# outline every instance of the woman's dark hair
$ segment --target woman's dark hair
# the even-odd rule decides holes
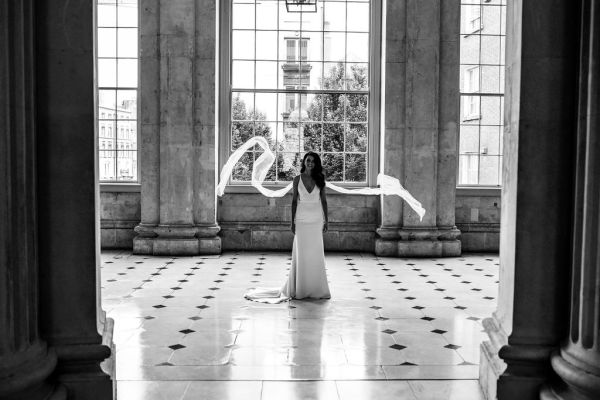
[[[325,185],[325,176],[323,172],[322,162],[318,154],[314,152],[310,151],[305,154],[303,158],[300,172],[303,173],[305,170],[305,161],[308,156],[312,156],[314,161],[315,165],[311,172],[311,176],[314,180],[319,189],[323,189]]]

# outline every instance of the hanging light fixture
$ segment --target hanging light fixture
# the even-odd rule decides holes
[[[285,0],[287,12],[317,12],[317,0]]]

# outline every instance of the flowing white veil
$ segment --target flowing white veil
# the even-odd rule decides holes
[[[283,197],[292,187],[292,182],[282,189],[276,190],[271,190],[264,187],[263,183],[270,168],[275,160],[275,156],[269,148],[267,140],[264,137],[256,136],[251,138],[239,147],[229,158],[221,171],[219,183],[217,187],[217,195],[221,197],[224,193],[225,187],[233,171],[235,165],[243,155],[247,151],[254,145],[259,145],[264,151],[255,161],[253,166],[251,180],[251,185],[257,189],[260,193],[267,197]],[[326,186],[338,192],[346,194],[381,195],[396,195],[402,198],[419,216],[421,221],[426,211],[418,201],[400,184],[399,180],[391,176],[380,173],[377,179],[378,188],[369,188],[347,189],[326,181]]]

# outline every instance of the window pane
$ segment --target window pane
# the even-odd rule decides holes
[[[322,115],[323,103],[321,94],[308,94],[307,99],[307,120],[312,121],[322,121]]]
[[[278,60],[277,53],[277,39],[278,35],[276,31],[256,31],[256,59],[261,60]],[[249,36],[247,31],[245,34]]]
[[[137,87],[137,74],[138,70],[137,59],[118,59],[118,87]]]
[[[343,90],[345,85],[345,67],[344,63],[339,62],[337,63],[324,63],[324,69],[323,74],[324,74],[322,82],[322,89],[327,90],[327,89],[336,90]]]
[[[499,155],[500,147],[500,133],[501,129],[497,126],[481,126],[480,133],[480,148],[479,150],[481,154],[490,155]]]
[[[366,160],[366,154],[346,154],[345,167],[345,181],[354,182],[366,182],[366,171],[367,167]]]
[[[317,1],[317,12],[305,13],[302,14],[302,31],[323,31],[323,13],[324,1]]]
[[[367,152],[367,124],[348,124],[346,127],[346,137],[345,150],[352,152]]]
[[[343,179],[343,167],[344,159],[343,154],[339,153],[325,153],[322,157],[323,169],[327,180],[334,182],[341,182]]]
[[[367,63],[350,63],[346,65],[347,86],[346,90],[368,90],[369,86],[368,77],[369,72]]]
[[[138,57],[138,49],[137,28],[118,28],[118,57]]]
[[[111,115],[115,113],[116,105],[116,90],[98,90],[98,103],[99,109],[98,114],[98,118],[103,119],[112,119],[107,115],[111,114]]]
[[[232,6],[232,29],[254,29],[255,17],[255,9],[254,2],[234,2]]]
[[[256,61],[256,89],[276,89],[277,87],[278,63],[275,61]]]
[[[278,28],[278,2],[274,1],[261,1],[256,4],[256,29],[274,30]]]
[[[119,150],[117,153],[117,174],[118,172],[117,181],[133,181],[137,179],[134,172],[134,158],[133,153],[137,153],[129,150],[123,151]]]
[[[345,120],[353,122],[366,122],[368,115],[368,95],[346,95],[346,109]]]
[[[324,32],[324,61],[345,61],[345,50],[346,46],[345,39],[346,35],[344,33],[330,32]]]
[[[366,33],[347,33],[347,62],[369,62],[369,35]]]
[[[481,36],[481,63],[485,64],[500,65],[500,54],[501,56],[500,47],[501,42],[499,36]]]
[[[116,57],[116,49],[117,45],[116,32],[116,28],[99,28],[97,42],[98,40],[98,57]]]
[[[461,125],[460,130],[460,141],[459,150],[460,154],[464,154],[471,153],[477,154],[479,147],[479,126],[475,125]]]
[[[346,95],[338,94],[324,94],[322,96],[324,104],[323,105],[323,116],[325,121],[343,121],[344,117],[344,106],[343,102]]]
[[[479,180],[478,176],[479,172],[479,154],[467,154],[459,156],[459,185],[475,185],[479,184]]]
[[[240,159],[236,164],[233,169],[232,176],[233,181],[251,181],[251,175],[253,164],[253,153],[247,152]]]
[[[488,125],[501,125],[502,119],[500,113],[500,97],[494,96],[487,96],[481,98],[481,124]]]
[[[116,59],[98,59],[98,86],[102,87],[103,86],[116,87]]]
[[[342,2],[324,1],[324,30],[329,31],[346,31],[346,4]]]
[[[101,151],[99,159],[99,168],[100,180],[107,181],[115,180],[115,155],[114,151]]]
[[[250,121],[240,122],[234,121],[232,122],[231,145],[231,151],[235,150],[241,145],[249,139],[254,136],[254,123]]]
[[[118,106],[124,113],[126,119],[137,119],[137,90],[117,90],[117,102]]]
[[[359,3],[349,2],[347,5],[347,11],[348,15],[347,22],[347,27],[348,31],[368,32],[369,28],[369,4],[365,2],[366,3]]]
[[[113,4],[100,4],[99,2],[98,9],[98,27],[116,27],[116,6]]]
[[[465,37],[461,35],[460,42],[460,64],[480,64],[480,35],[472,35]]]
[[[499,185],[499,156],[494,156],[480,155],[480,163],[479,170],[480,168],[479,183],[481,185]]]
[[[236,30],[232,32],[232,60],[243,59],[254,59],[255,44],[254,41],[254,32]]]
[[[498,35],[500,34],[500,27],[501,23],[500,16],[501,8],[505,8],[492,5],[482,5],[482,21],[483,27],[485,34]]]
[[[306,41],[306,60],[310,61],[313,66],[315,61],[323,61],[323,36],[322,32],[302,32],[302,36],[301,39]]]
[[[280,181],[292,181],[295,176],[299,173],[301,165],[302,157],[301,153],[295,152],[286,152],[282,153],[278,153],[277,156],[277,171],[278,169],[277,178]]]
[[[260,120],[273,121],[277,121],[277,94],[273,93],[256,93],[255,102],[255,106],[256,114],[255,119]]]
[[[232,110],[231,114],[232,120],[250,120],[251,118],[250,114],[254,108],[254,93],[234,92],[232,95]]]
[[[232,61],[232,88],[254,88],[254,62],[250,61]]]
[[[344,150],[344,128],[343,124],[329,123],[323,123],[323,151],[333,151],[335,152]]]
[[[318,123],[311,123],[307,124],[304,124],[301,126],[303,143],[303,151],[308,151],[321,152],[321,142],[322,124]]]
[[[484,93],[503,93],[503,84],[501,87],[500,78],[500,71],[504,67],[496,66],[481,66],[481,81],[482,85],[481,90]]]
[[[301,80],[301,85],[308,89],[315,90],[320,90],[322,81],[322,63],[318,62],[308,62],[302,64],[308,67]]]
[[[118,12],[118,25],[122,27],[138,27],[138,15],[137,0],[119,0],[118,5],[117,14]]]

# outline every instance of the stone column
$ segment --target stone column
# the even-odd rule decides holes
[[[382,197],[381,226],[377,229],[376,254],[384,256],[455,256],[461,254],[460,233],[454,224],[455,206],[457,143],[459,110],[459,44],[460,8],[459,1],[421,0],[387,1],[386,18],[385,101],[385,137],[382,148],[384,161],[384,173],[397,177],[409,192],[422,203],[427,212],[422,222],[418,215],[396,197]]]
[[[571,216],[573,208],[572,185],[574,158],[574,125],[576,113],[577,37],[577,7],[565,1],[553,1],[549,3],[516,0],[508,2],[507,19],[505,105],[503,147],[502,205],[500,251],[500,280],[497,312],[482,322],[490,339],[481,345],[480,383],[488,399],[538,399],[541,384],[551,375],[550,354],[564,336],[564,322],[567,314],[570,249]]]
[[[581,49],[579,83],[579,107],[576,173],[575,186],[575,209],[574,216],[572,269],[571,273],[570,322],[567,337],[560,350],[552,355],[552,368],[561,379],[542,389],[541,399],[600,399],[600,311],[599,307],[600,291],[600,253],[598,242],[600,235],[600,2],[596,0],[583,0]]]
[[[49,378],[56,365],[56,355],[41,337],[39,325],[38,253],[35,122],[35,91],[34,68],[35,64],[34,31],[34,9],[32,0],[1,2],[0,7],[0,189],[0,282],[0,399],[45,399],[55,391],[55,386]],[[64,387],[61,394],[55,393],[55,398],[65,398]]]
[[[134,240],[134,254],[175,255],[220,254],[221,245],[216,217],[215,103],[216,45],[216,2],[212,0],[142,0],[140,4],[142,24],[140,30],[140,53],[141,73],[140,78],[142,141],[141,196],[142,220],[136,231],[138,235]]]
[[[36,45],[36,67],[37,193],[39,244],[40,327],[42,336],[57,354],[58,362],[53,378],[67,388],[69,399],[110,399],[114,394],[112,377],[102,369],[101,363],[111,355],[111,321],[105,322],[99,305],[98,284],[99,216],[97,212],[99,201],[96,166],[97,149],[95,128],[94,51],[95,3],[87,0],[49,0],[36,3],[35,35]]]

